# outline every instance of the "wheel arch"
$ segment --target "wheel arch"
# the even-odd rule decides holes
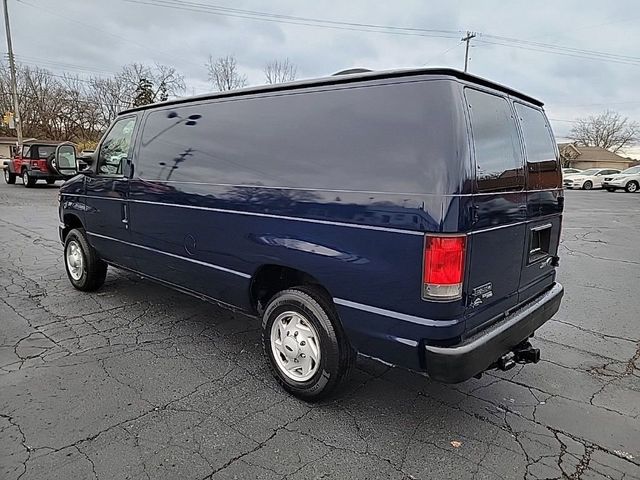
[[[68,233],[73,229],[78,228],[84,228],[83,223],[77,215],[73,213],[66,213],[63,215],[63,219],[64,227],[62,233],[62,241],[64,242]]]
[[[297,286],[306,285],[311,285],[323,291],[329,301],[332,302],[332,296],[327,288],[314,276],[302,270],[283,265],[275,264],[264,264],[259,267],[251,277],[249,293],[251,306],[260,315],[271,298],[280,291]]]

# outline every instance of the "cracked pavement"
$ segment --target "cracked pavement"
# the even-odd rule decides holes
[[[638,310],[639,268],[640,195],[567,191],[559,277],[567,292],[558,315],[539,330],[532,342],[541,349],[541,363],[488,374],[458,385],[442,385],[421,375],[361,358],[341,398],[311,406],[284,393],[271,377],[261,349],[259,323],[111,268],[105,286],[94,295],[74,291],[65,275],[57,232],[57,188],[40,185],[32,189],[0,185],[0,240],[4,253],[0,262],[0,479],[192,479],[417,478],[640,479],[640,315]]]

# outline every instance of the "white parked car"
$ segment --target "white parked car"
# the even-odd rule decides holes
[[[580,173],[576,174],[565,175],[563,179],[563,184],[565,188],[573,189],[575,188],[587,190],[595,188],[601,188],[604,177],[620,173],[620,170],[614,169],[604,169],[594,168],[585,170]]]
[[[638,166],[631,167],[617,174],[609,176],[605,176],[602,184],[605,189],[612,192],[618,189],[623,189],[628,192],[631,193],[637,192],[640,188],[640,165]]]

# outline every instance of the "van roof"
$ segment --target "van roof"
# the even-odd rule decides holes
[[[460,80],[494,89],[516,97],[541,107],[544,103],[518,91],[484,78],[466,73],[459,70],[448,68],[419,68],[417,69],[405,69],[382,71],[372,71],[337,75],[277,84],[269,84],[221,92],[216,92],[195,96],[175,99],[128,109],[121,112],[122,114],[154,108],[162,106],[187,103],[210,99],[240,96],[262,93],[295,90],[316,86],[345,84],[370,80],[388,79],[418,76],[438,76],[453,77]]]

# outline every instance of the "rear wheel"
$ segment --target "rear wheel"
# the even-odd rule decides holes
[[[4,168],[4,179],[7,184],[15,184],[16,179],[16,175],[15,173],[11,173],[8,168]]]
[[[634,193],[638,191],[640,184],[639,186],[638,182],[631,180],[633,181],[628,182],[625,188],[626,192],[630,193]]]
[[[22,176],[23,184],[26,188],[30,188],[34,186],[36,182],[36,179],[31,177],[28,172],[29,171],[25,169],[24,171],[23,169]]]
[[[51,185],[55,183],[55,180],[53,179],[47,179],[46,182],[48,185]]]
[[[593,184],[591,181],[587,180],[588,181],[585,181],[582,187],[582,189],[586,190],[590,190],[593,188]]]
[[[273,375],[283,388],[295,396],[308,401],[315,401],[329,396],[347,376],[355,362],[355,354],[343,332],[333,304],[320,288],[309,286],[301,286],[279,292],[269,302],[264,312],[262,326],[263,347],[268,358]]]
[[[105,281],[107,270],[107,264],[99,258],[98,254],[88,242],[83,229],[73,229],[66,235],[64,251],[65,268],[69,279],[75,288],[82,291],[93,291],[98,289]]]

